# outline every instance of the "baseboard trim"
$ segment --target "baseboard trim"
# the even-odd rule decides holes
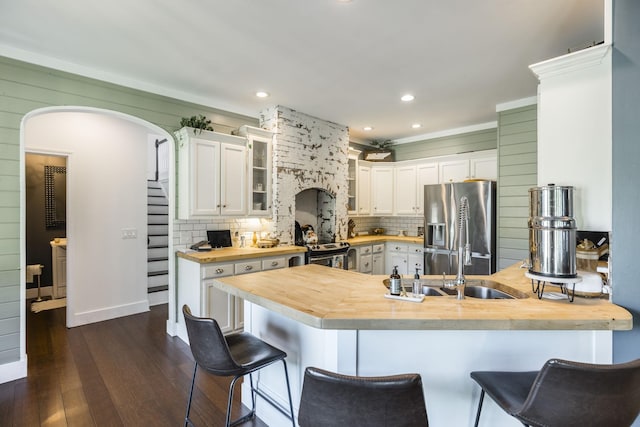
[[[10,382],[27,376],[27,354],[21,357],[21,360],[0,365],[0,384]]]
[[[149,301],[145,299],[145,300],[117,306],[107,307],[99,309],[76,313],[71,313],[68,317],[68,327],[74,327],[98,322],[145,312],[149,311]]]

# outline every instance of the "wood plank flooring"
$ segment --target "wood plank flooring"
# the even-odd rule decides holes
[[[184,414],[194,364],[189,347],[178,338],[166,335],[167,305],[151,307],[150,312],[69,329],[65,328],[65,308],[33,313],[27,308],[27,337],[28,377],[0,385],[0,426],[179,426],[183,424]],[[191,417],[196,426],[219,426],[224,424],[227,394],[230,379],[214,377],[199,370],[192,404]],[[240,392],[237,384],[232,419],[249,411],[239,401]],[[255,418],[242,426],[265,427],[264,423]]]

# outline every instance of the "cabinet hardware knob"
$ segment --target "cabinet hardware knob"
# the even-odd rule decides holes
[[[271,266],[277,266],[278,264],[278,262],[276,261],[272,261]]]
[[[248,265],[244,267],[245,271],[249,271],[253,269],[253,266],[249,265]]]
[[[224,269],[220,268],[218,268],[215,270],[216,274],[222,274],[224,271]]]

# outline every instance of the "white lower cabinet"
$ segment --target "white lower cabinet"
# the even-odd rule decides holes
[[[234,296],[218,289],[213,285],[214,280],[219,278],[287,267],[289,257],[285,256],[252,259],[232,262],[201,264],[178,257],[178,307],[180,311],[183,304],[188,304],[195,316],[215,318],[224,334],[244,330],[244,300]],[[186,341],[186,331],[181,312],[178,319],[179,326],[178,335]],[[193,283],[199,283],[199,289],[194,288]]]
[[[358,247],[359,257],[359,272],[361,273],[372,274],[372,245],[367,245]]]
[[[372,270],[372,274],[377,275],[385,274],[384,252],[385,244],[381,243],[382,244],[374,244],[372,247],[372,263],[373,265]]]
[[[414,275],[418,267],[418,274],[423,274],[423,251],[422,246],[391,242],[388,242],[386,246],[385,262],[386,272],[390,274],[394,266],[398,266],[398,273],[401,275]]]

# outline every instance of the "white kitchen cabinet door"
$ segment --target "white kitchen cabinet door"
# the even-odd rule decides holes
[[[190,195],[191,203],[189,216],[210,216],[219,214],[220,206],[220,195],[219,191],[220,185],[219,181],[220,177],[218,166],[220,163],[220,143],[213,141],[192,138],[190,149],[191,171],[189,178],[191,182],[190,189],[191,193]]]
[[[381,275],[385,274],[385,270],[384,253],[374,253],[372,256],[372,263],[373,267],[372,270],[372,274],[377,275]]]
[[[248,180],[247,185],[249,189],[248,193],[247,206],[249,215],[254,216],[267,216],[271,211],[272,173],[272,146],[273,134],[263,129],[245,125],[239,128],[239,134],[246,136],[248,152],[247,157],[247,162]]]
[[[394,193],[395,201],[395,214],[400,215],[412,215],[416,214],[417,203],[416,199],[417,195],[417,170],[414,165],[395,167],[395,189]]]
[[[358,159],[360,151],[349,148],[348,163],[348,175],[347,179],[348,197],[347,209],[349,215],[358,215],[358,203],[359,199],[358,194]]]
[[[440,183],[458,182],[462,182],[469,178],[469,162],[468,158],[463,160],[456,160],[440,162],[439,165],[439,179]]]
[[[198,131],[194,129],[185,127],[176,132],[178,143],[178,219],[206,219],[222,215],[246,215],[247,185],[247,178],[246,139],[241,137],[218,133],[210,131]],[[223,201],[226,207],[222,207]]]
[[[470,177],[476,179],[497,180],[497,159],[496,155],[491,157],[472,159],[470,161]]]
[[[372,207],[371,211],[373,215],[392,215],[393,211],[394,171],[393,167],[371,167],[371,181]]]
[[[424,257],[423,250],[422,246],[418,246],[410,245],[408,252],[408,274],[416,274],[416,268],[419,275],[424,274],[424,267],[423,269],[424,261]]]
[[[236,322],[235,309],[236,300],[234,296],[218,289],[213,286],[213,280],[204,280],[203,285],[205,289],[204,302],[202,309],[202,317],[210,317],[215,319],[218,323],[222,332],[226,334],[234,331]]]
[[[416,212],[418,214],[423,214],[424,210],[424,186],[426,185],[439,184],[438,167],[438,163],[427,163],[423,164],[417,165],[416,170],[417,179]]]
[[[402,275],[408,274],[408,245],[398,243],[390,242],[386,244],[385,265],[386,274],[390,274],[396,265],[398,268],[398,273]]]
[[[362,273],[367,274],[371,274],[373,269],[372,257],[371,253],[367,255],[360,255],[359,272]]]
[[[371,168],[367,166],[359,166],[358,169],[357,185],[358,189],[358,199],[357,203],[358,207],[358,215],[366,215],[370,214],[371,198]]]
[[[221,210],[221,215],[241,215],[246,213],[246,178],[247,174],[246,167],[246,148],[243,146],[227,144],[221,144],[221,199],[222,203]]]

